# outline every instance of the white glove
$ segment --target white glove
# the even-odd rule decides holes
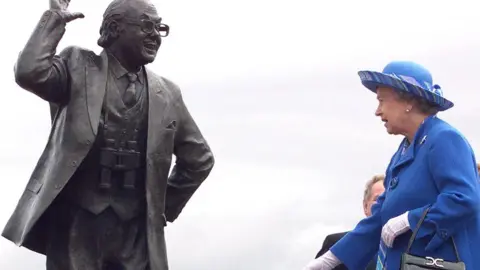
[[[394,241],[396,237],[404,233],[410,229],[408,218],[408,211],[403,214],[394,218],[392,218],[383,226],[381,234],[381,237],[383,241],[387,247],[392,247]]]
[[[337,266],[341,264],[341,262],[331,251],[327,251],[325,254],[316,259],[311,261],[308,265],[303,268],[303,270],[331,270]]]

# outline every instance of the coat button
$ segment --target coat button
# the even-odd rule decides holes
[[[399,180],[398,182],[398,177],[394,177],[391,181],[389,187],[390,190],[392,190],[396,188],[398,184]]]
[[[55,185],[55,189],[60,189],[62,186],[63,185],[57,184]]]
[[[440,234],[441,238],[446,239],[448,238],[448,233],[444,230],[440,230]]]
[[[89,141],[88,139],[86,142],[86,145],[90,145],[91,143],[90,139]]]
[[[72,161],[72,163],[71,163],[73,167],[76,167],[77,166],[77,162],[76,161]]]

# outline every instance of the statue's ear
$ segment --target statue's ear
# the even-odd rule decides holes
[[[113,20],[112,21],[108,23],[107,28],[107,32],[110,38],[113,39],[117,39],[120,34],[121,30],[122,30],[120,25],[117,21]]]

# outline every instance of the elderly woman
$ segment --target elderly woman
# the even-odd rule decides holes
[[[332,247],[329,251],[306,266],[305,270],[329,270],[342,263],[350,269],[357,270],[364,269],[372,258],[377,258],[377,269],[399,270],[401,265],[418,264],[423,267],[411,266],[403,269],[464,269],[475,270],[480,269],[480,190],[476,160],[472,149],[466,138],[456,129],[436,116],[437,112],[446,110],[453,107],[453,103],[445,98],[440,87],[433,84],[430,72],[420,65],[410,62],[392,62],[385,67],[383,72],[363,71],[359,72],[363,86],[377,94],[378,106],[375,113],[384,123],[386,129],[389,134],[405,136],[397,151],[393,156],[387,169],[384,184],[386,190],[372,207],[372,216],[362,220],[355,228]],[[416,256],[416,264],[410,255]]]

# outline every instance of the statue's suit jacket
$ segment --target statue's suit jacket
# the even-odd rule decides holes
[[[59,55],[55,55],[56,48],[65,31],[65,24],[56,12],[46,11],[19,57],[15,67],[15,75],[17,84],[47,101],[56,109],[48,142],[15,209],[4,230],[2,235],[16,244],[40,253],[45,254],[45,225],[42,219],[49,207],[65,186],[89,151],[97,133],[106,86],[108,63],[106,53],[99,55],[79,47],[67,47]],[[173,222],[178,216],[189,199],[208,175],[213,167],[214,160],[211,150],[185,106],[179,88],[171,82],[146,69],[149,102],[148,131],[146,162],[147,233],[150,258],[150,269],[155,270],[163,270],[168,269],[164,235],[164,227],[167,221]],[[169,178],[169,172],[173,153],[176,157],[176,163]]]

